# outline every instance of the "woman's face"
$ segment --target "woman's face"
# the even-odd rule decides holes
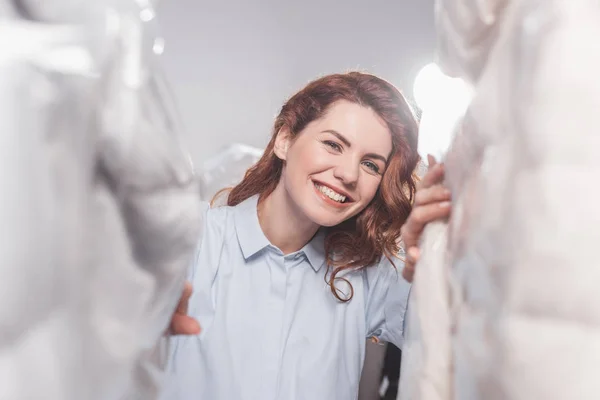
[[[351,102],[340,101],[333,104],[321,119],[313,121],[293,139],[285,129],[279,132],[275,145],[275,154],[285,162],[281,182],[288,197],[309,220],[321,226],[334,226],[358,214],[369,204],[376,194],[392,150],[391,134],[386,124],[373,110]]]

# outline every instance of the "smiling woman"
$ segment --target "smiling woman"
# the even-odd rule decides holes
[[[333,270],[328,280],[333,294],[341,300],[346,300],[335,287],[336,277],[344,270],[365,268],[376,263],[382,255],[391,259],[397,254],[400,229],[411,211],[411,204],[415,190],[415,167],[418,161],[417,148],[417,124],[411,109],[399,91],[385,80],[369,74],[353,72],[326,76],[312,82],[286,102],[275,122],[272,138],[259,162],[248,171],[243,181],[230,192],[227,204],[234,206],[254,195],[260,195],[259,210],[268,208],[271,212],[262,214],[266,217],[283,218],[295,227],[293,240],[282,240],[282,250],[289,244],[291,249],[309,241],[319,227],[326,227],[327,264]],[[283,215],[275,216],[274,211],[285,210]],[[293,207],[280,207],[290,202]],[[272,237],[280,236],[273,232]]]
[[[344,400],[356,397],[365,353],[365,336],[402,345],[409,286],[394,266],[403,266],[397,255],[401,228],[409,215],[415,191],[414,169],[417,163],[417,126],[411,110],[398,90],[386,81],[369,74],[353,72],[326,76],[311,83],[287,101],[276,119],[271,140],[259,161],[248,170],[242,182],[228,193],[228,206],[205,208],[204,231],[190,276],[195,293],[186,292],[172,322],[173,332],[196,335],[177,338],[172,347],[170,366],[173,374],[163,399],[170,400],[196,399],[287,400],[315,399]],[[190,317],[195,318],[203,330],[196,336],[199,327]]]

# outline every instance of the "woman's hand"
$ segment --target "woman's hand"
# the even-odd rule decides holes
[[[187,315],[189,298],[190,298],[193,290],[190,282],[186,282],[184,288],[184,289],[175,312],[172,317],[169,329],[169,333],[172,335],[196,335],[200,333],[200,325],[196,320]]]
[[[408,282],[412,282],[415,270],[415,266],[420,257],[419,242],[422,232],[427,224],[436,220],[447,218],[450,214],[451,208],[451,195],[448,189],[443,186],[444,172],[444,168],[443,164],[437,164],[435,160],[432,156],[428,156],[429,166],[429,170],[418,186],[412,211],[402,229],[402,238],[406,251],[406,260],[402,275]]]

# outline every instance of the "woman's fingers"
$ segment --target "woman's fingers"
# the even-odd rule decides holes
[[[431,222],[438,220],[447,218],[450,214],[451,210],[451,194],[449,190],[443,186],[444,174],[444,164],[438,164],[430,154],[428,157],[429,169],[420,183],[415,198],[414,207],[401,231],[402,238],[407,249],[406,256],[406,261],[402,273],[403,278],[409,282],[413,281],[416,265],[420,257],[420,252],[418,246],[421,235],[426,225]]]
[[[412,246],[414,247],[409,248],[409,249],[406,255],[407,255],[407,260],[413,264],[416,264],[418,261],[420,257],[420,251],[418,247]]]
[[[451,201],[443,201],[414,208],[409,217],[406,223],[406,227],[405,231],[411,234],[411,236],[419,236],[427,224],[436,220],[445,218],[450,215],[451,207]]]
[[[410,247],[406,254],[406,260],[404,268],[402,272],[403,278],[409,282],[413,281],[415,271],[415,267],[420,257],[420,250],[416,247]]]
[[[449,201],[451,198],[451,194],[449,190],[441,184],[438,184],[428,188],[423,188],[416,193],[415,200],[415,207],[432,203],[437,202]]]
[[[406,264],[403,270],[402,271],[402,276],[407,282],[412,283],[414,278],[415,269],[415,265]]]
[[[171,321],[170,329],[170,333],[174,335],[195,335],[200,333],[201,329],[199,323],[193,318],[186,315],[179,314],[175,314]]]
[[[429,167],[428,172],[424,176],[419,185],[419,190],[433,186],[442,182],[444,177],[444,164],[435,164]]]
[[[432,166],[437,164],[437,162],[434,156],[430,154],[427,155],[428,161],[428,162],[429,167],[433,167]]]
[[[183,315],[187,314],[189,300],[192,294],[193,290],[193,288],[190,282],[186,282],[184,286],[184,289],[180,298],[178,305],[176,309],[176,314],[183,314]]]
[[[193,290],[192,286],[190,282],[186,282],[177,307],[172,317],[169,327],[169,333],[173,335],[195,335],[200,333],[201,329],[199,323],[193,318],[187,315],[189,300],[192,294]]]

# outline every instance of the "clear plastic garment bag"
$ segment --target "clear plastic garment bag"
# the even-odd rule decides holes
[[[199,189],[189,157],[181,142],[177,116],[156,59],[164,44],[156,34],[154,2],[130,1],[0,0],[0,191],[0,219],[3,228],[0,255],[0,400],[42,399],[151,399],[157,397],[162,376],[160,340],[180,296],[187,269],[200,234]]]
[[[444,233],[446,242],[437,248],[424,237],[424,256],[417,268],[414,290],[428,285],[418,268],[437,271],[443,296],[434,292],[427,303],[447,321],[440,326],[420,323],[412,344],[424,354],[415,365],[402,360],[410,375],[419,377],[401,386],[399,399],[411,399],[515,399],[596,399],[600,394],[597,367],[600,363],[600,300],[597,244],[600,240],[600,190],[597,186],[600,176],[600,79],[600,4],[593,0],[438,0],[436,10],[440,41],[439,64],[448,75],[461,77],[473,87],[474,96],[445,157],[448,187],[453,191],[453,213]],[[435,314],[417,302],[412,310],[417,322],[431,321]],[[433,348],[436,357],[425,356]],[[435,259],[435,264],[423,264]]]

